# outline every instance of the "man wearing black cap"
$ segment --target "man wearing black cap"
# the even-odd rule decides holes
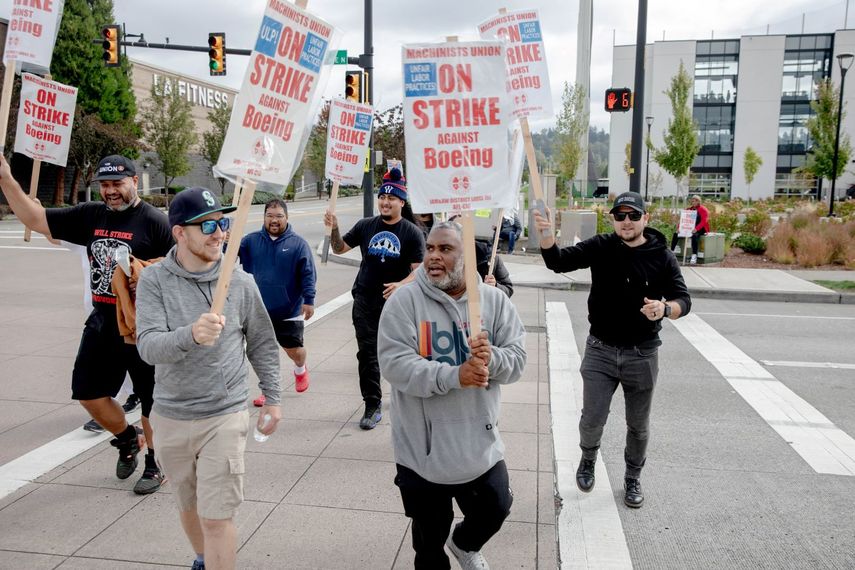
[[[278,349],[272,325],[253,277],[238,268],[234,270],[222,314],[210,312],[221,269],[222,247],[230,219],[223,216],[236,208],[222,206],[210,190],[196,187],[181,191],[170,206],[169,221],[177,243],[162,261],[144,268],[137,291],[137,336],[141,357],[157,368],[152,418],[160,460],[171,482],[178,505],[183,528],[197,556],[192,568],[234,569],[237,534],[233,519],[243,499],[244,453],[249,426],[247,357],[257,376],[265,400],[256,427],[264,436],[274,432],[281,417]]]
[[[425,244],[422,232],[412,223],[402,218],[401,211],[407,199],[406,182],[399,169],[394,168],[386,175],[378,193],[379,216],[361,219],[343,238],[339,231],[337,217],[327,210],[323,223],[332,228],[331,243],[334,253],[342,254],[358,246],[363,257],[352,290],[354,300],[352,314],[358,347],[357,353],[361,392],[365,403],[365,411],[360,423],[361,429],[372,430],[382,418],[382,393],[377,352],[377,337],[380,315],[386,300],[403,282],[412,280],[411,272],[419,266],[424,256]]]
[[[651,404],[658,371],[659,332],[663,318],[676,319],[690,311],[691,301],[677,261],[660,232],[647,226],[649,218],[642,196],[634,192],[625,192],[617,197],[610,212],[615,233],[597,235],[576,245],[559,249],[549,231],[540,239],[541,253],[547,267],[559,273],[590,267],[592,283],[588,303],[590,330],[581,369],[583,381],[583,407],[579,427],[582,456],[576,475],[577,485],[582,492],[589,492],[594,486],[594,468],[612,397],[619,384],[624,392],[627,428],[625,452],[625,505],[634,508],[642,507],[644,499],[639,480],[646,458]],[[535,212],[535,219],[538,230],[552,229],[551,214],[547,209],[547,219]]]
[[[115,296],[110,288],[118,252],[124,252],[143,260],[163,257],[173,244],[165,214],[140,199],[137,193],[138,178],[132,161],[122,156],[112,155],[100,160],[95,179],[99,183],[102,202],[88,202],[69,208],[45,208],[30,199],[12,177],[8,162],[0,156],[0,187],[19,220],[31,230],[86,247],[90,261],[90,279],[94,309],[86,321],[72,375],[72,398],[80,402],[93,419],[116,436],[110,443],[120,451],[115,475],[122,480],[131,477],[138,464],[137,455],[147,441],[149,447],[143,475],[133,488],[136,494],[151,494],[160,487],[163,477],[155,462],[152,433],[148,418],[152,403],[154,369],[142,361],[134,345],[125,343],[118,330]],[[127,373],[131,375],[135,394],[141,398],[144,441],[138,435],[135,427],[127,424],[123,409],[115,399]]]

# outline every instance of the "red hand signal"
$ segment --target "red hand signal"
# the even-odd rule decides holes
[[[615,93],[613,92],[609,92],[611,93],[608,93],[607,101],[607,105],[608,109],[614,109],[615,105],[617,102],[617,97]]]

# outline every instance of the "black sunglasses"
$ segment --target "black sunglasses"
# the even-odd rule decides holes
[[[199,226],[203,235],[209,235],[215,233],[218,226],[224,233],[230,229],[230,218],[225,217],[218,220],[207,220],[199,222],[185,223],[181,225],[186,226]]]
[[[643,213],[636,211],[630,212],[614,212],[612,215],[616,221],[621,222],[625,220],[628,216],[631,221],[638,221],[642,219]]]

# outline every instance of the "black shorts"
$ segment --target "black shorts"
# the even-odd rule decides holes
[[[148,417],[152,407],[155,370],[141,359],[135,345],[126,343],[109,317],[102,316],[96,309],[86,321],[72,375],[72,398],[76,400],[91,400],[106,397],[115,397],[123,385],[126,374],[130,374],[135,394],[140,398],[143,417]]]
[[[299,348],[303,347],[303,343],[304,321],[280,320],[272,320],[273,325],[277,341],[282,348],[289,349]]]

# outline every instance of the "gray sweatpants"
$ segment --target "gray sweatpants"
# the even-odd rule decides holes
[[[592,460],[596,458],[605,424],[607,420],[613,395],[620,384],[624,393],[627,430],[625,451],[626,477],[638,478],[645,463],[649,432],[649,419],[654,389],[658,372],[658,348],[642,349],[636,347],[620,348],[607,345],[595,337],[589,336],[586,342],[586,348],[581,367],[583,382],[583,409],[579,425],[580,433],[580,444],[584,458]]]

